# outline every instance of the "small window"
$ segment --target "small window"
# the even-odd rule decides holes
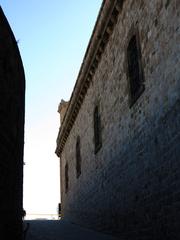
[[[81,174],[81,155],[80,142],[80,138],[78,135],[76,145],[76,177],[78,178]]]
[[[101,121],[99,112],[99,108],[97,105],[94,110],[94,140],[95,148],[95,152],[96,154],[101,147],[102,145],[101,128]]]
[[[67,193],[68,192],[69,182],[68,169],[68,165],[66,162],[65,169],[65,192]]]
[[[132,106],[133,104],[138,98],[140,96],[144,89],[143,78],[143,74],[141,61],[141,57],[140,48],[137,41],[137,36],[135,35],[133,35],[129,42],[127,50],[128,71],[129,82],[130,86],[130,105]]]

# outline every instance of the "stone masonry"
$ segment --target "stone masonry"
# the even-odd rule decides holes
[[[60,157],[61,173],[61,191],[62,213],[63,218],[83,226],[106,232],[111,232],[123,239],[132,240],[151,240],[180,239],[179,223],[180,219],[180,61],[179,57],[180,53],[180,2],[176,0],[155,0],[147,1],[141,0],[137,1],[131,0],[104,0],[78,76],[66,113],[58,135],[56,153]],[[144,89],[136,101],[130,105],[130,86],[127,67],[127,49],[129,41],[134,33],[139,38]],[[94,124],[93,119],[94,109],[98,104],[101,120],[102,145],[98,152],[94,152]],[[81,174],[77,178],[76,171],[76,143],[78,135],[81,142],[80,148],[81,156]]]
[[[0,239],[4,240],[9,239],[22,240],[22,210],[23,188],[23,157],[24,135],[24,115],[25,101],[24,97],[25,93],[25,81],[24,72],[20,55],[15,38],[1,8],[0,9]]]

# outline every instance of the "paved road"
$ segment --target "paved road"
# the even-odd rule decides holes
[[[26,240],[116,240],[118,239],[110,236],[111,235],[106,235],[96,232],[92,231],[88,229],[82,228],[76,225],[60,220],[61,221],[51,220],[34,220],[28,221],[28,220],[23,224],[27,225],[28,222],[29,224],[29,228],[26,235]]]

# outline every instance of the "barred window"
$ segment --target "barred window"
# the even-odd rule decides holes
[[[76,143],[76,177],[78,178],[81,174],[81,155],[80,142],[80,138],[78,135]]]
[[[69,182],[68,169],[68,165],[66,162],[65,169],[65,192],[67,193],[69,186]]]
[[[141,60],[141,56],[140,49],[136,35],[133,35],[129,42],[127,50],[128,71],[129,82],[130,86],[130,105],[132,105],[138,98],[141,94],[144,89],[143,78],[143,74]]]
[[[99,108],[97,105],[94,110],[94,142],[95,148],[95,152],[96,154],[101,147],[102,145],[101,128],[101,121],[99,112]]]

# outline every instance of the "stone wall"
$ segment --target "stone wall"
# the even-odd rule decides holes
[[[16,41],[1,8],[0,9],[0,219],[0,239],[15,239],[19,240],[22,239],[22,201],[23,171],[23,157],[24,135],[24,104],[25,82],[23,67]]]
[[[179,53],[180,32],[178,21],[180,6],[177,0],[168,1],[164,0],[139,1],[125,0],[117,22],[100,61],[68,138],[61,154],[61,182],[62,216],[66,219],[84,226],[119,235],[124,239],[179,239],[180,203],[180,104],[180,61],[178,57]],[[129,84],[127,74],[127,45],[132,32],[136,32],[139,37],[141,51],[145,90],[131,108],[129,102]],[[94,151],[94,140],[93,117],[94,107],[98,104],[100,108],[102,133],[102,147],[95,155]],[[76,145],[77,135],[81,140],[81,153],[82,165],[81,174],[77,179],[76,172]],[[65,191],[65,167],[68,163],[68,191]]]
[[[67,102],[62,99],[58,107],[58,111],[60,115],[60,123],[62,123],[67,109],[68,107],[68,102]]]

